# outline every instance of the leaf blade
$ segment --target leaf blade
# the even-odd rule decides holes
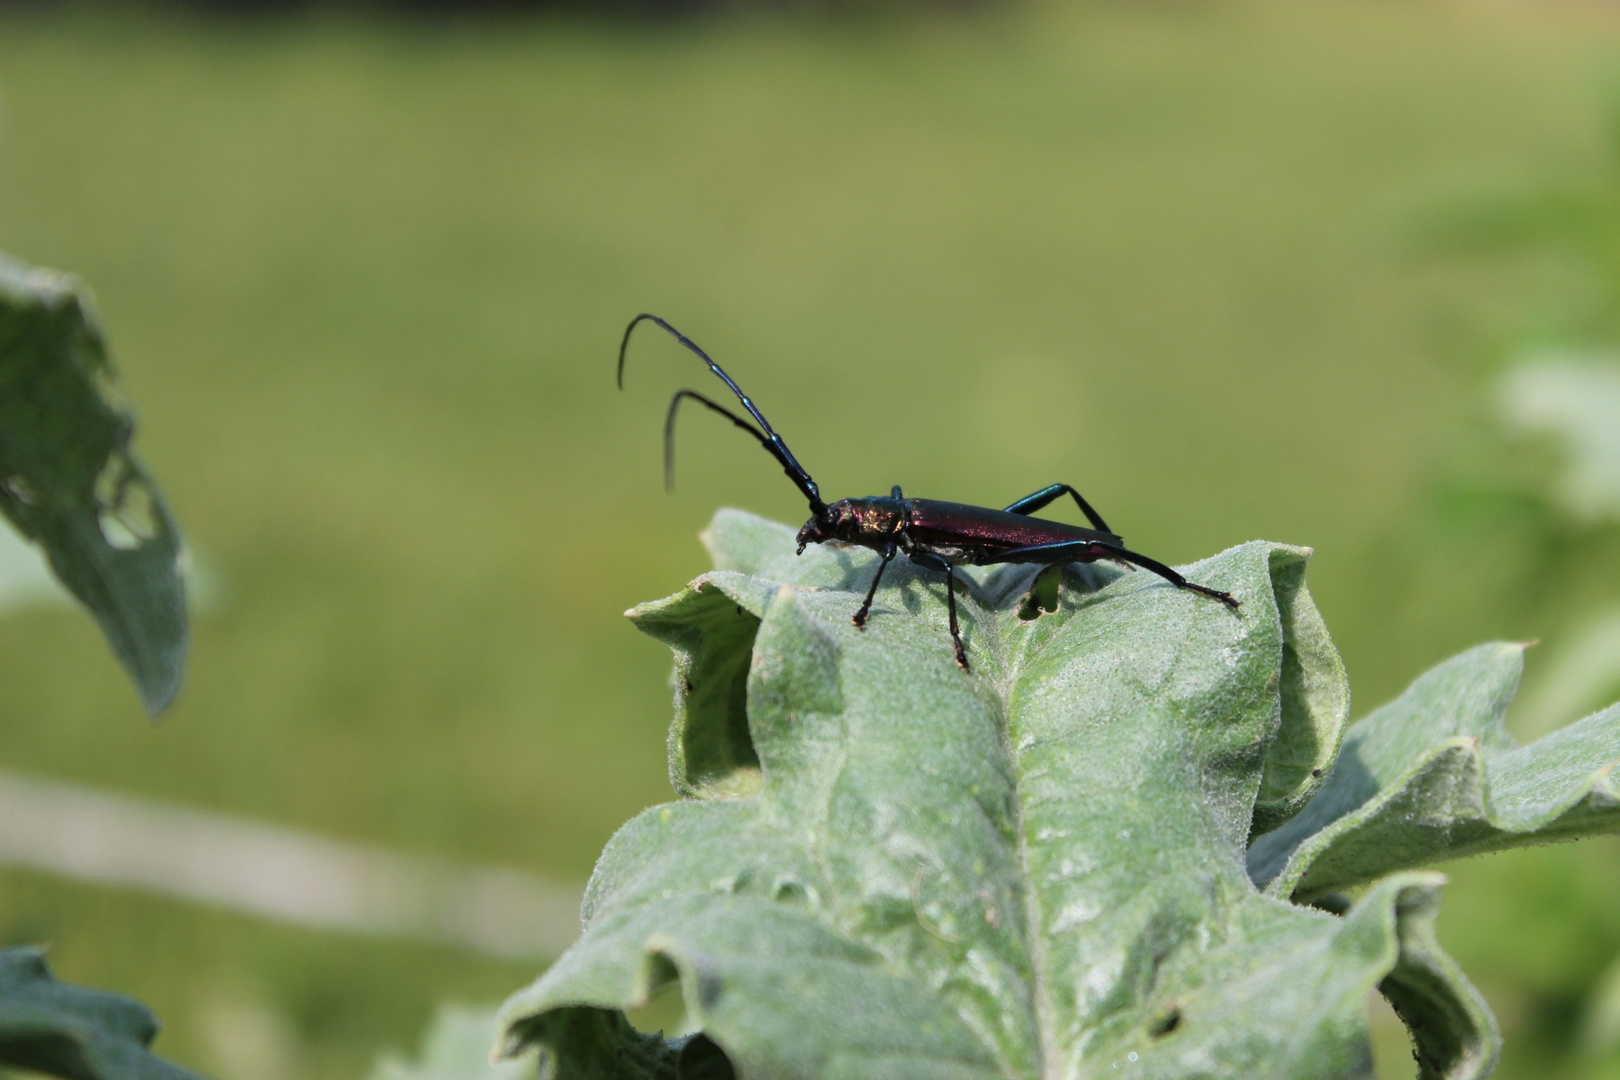
[[[1273,895],[1309,898],[1376,879],[1386,873],[1454,857],[1620,828],[1620,804],[1613,770],[1620,761],[1620,706],[1611,707],[1522,748],[1516,745],[1503,727],[1503,717],[1520,680],[1523,646],[1497,642],[1470,650],[1426,672],[1401,696],[1350,727],[1338,769],[1320,795],[1295,820],[1256,840],[1249,853],[1250,874]]]
[[[515,1048],[535,1042],[562,1055],[544,1028],[570,1008],[621,1009],[641,1004],[663,981],[679,980],[690,1013],[744,1075],[884,1075],[875,1062],[925,1061],[928,1075],[1068,1076],[1091,1073],[1127,1058],[1153,1076],[1237,1075],[1259,1063],[1280,1076],[1336,1078],[1366,1073],[1364,995],[1402,963],[1397,918],[1390,914],[1381,946],[1352,963],[1334,953],[1341,920],[1259,895],[1243,862],[1259,804],[1283,812],[1320,781],[1306,766],[1331,750],[1343,712],[1342,668],[1303,588],[1304,552],[1256,542],[1188,569],[1191,579],[1236,591],[1244,605],[1237,614],[1147,575],[1091,567],[1065,571],[1059,610],[1029,621],[1019,616],[1034,567],[969,571],[959,601],[974,675],[964,675],[951,659],[940,576],[896,562],[863,631],[849,624],[873,568],[865,554],[816,548],[795,560],[791,530],[727,511],[706,534],[720,566],[677,597],[635,610],[634,619],[677,651],[676,728],[687,743],[734,727],[741,709],[760,776],[757,788],[688,785],[689,799],[640,814],[609,844],[588,891],[581,942],[501,1012]],[[1219,1019],[1221,1005],[1242,998],[1273,1017],[1234,1036]],[[1467,985],[1446,977],[1428,990],[1466,1014]],[[758,620],[754,638],[713,629],[727,620]],[[1301,972],[1295,994],[1276,994],[1279,972]],[[831,1056],[835,1045],[861,1046],[864,1060]],[[692,679],[706,671],[726,692]]]
[[[52,977],[41,950],[26,947],[0,950],[0,1063],[73,1080],[197,1080],[195,1075],[150,1054],[147,1049],[158,1029],[156,1018],[144,1006],[125,996],[60,983]]]
[[[174,700],[182,677],[188,636],[180,534],[158,488],[129,446],[134,420],[112,392],[113,369],[86,294],[76,279],[0,256],[0,511],[28,539],[41,545],[56,576],[96,619],[112,649],[129,674],[149,715],[156,716]]]

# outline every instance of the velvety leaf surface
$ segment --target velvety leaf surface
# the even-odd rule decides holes
[[[129,448],[134,420],[112,393],[113,374],[102,336],[77,279],[0,256],[0,510],[25,536],[43,548],[57,577],[91,612],[130,675],[148,712],[155,715],[171,702],[180,684],[187,640],[186,606],[179,562],[182,540],[157,488]]]
[[[159,1028],[156,1019],[145,1007],[125,996],[58,983],[50,973],[40,950],[29,948],[0,949],[0,1064],[73,1080],[197,1080],[195,1075],[149,1054],[147,1048]]]
[[[1482,1002],[1434,944],[1431,928],[1437,877],[1412,873],[1383,882],[1342,918],[1261,894],[1243,861],[1257,813],[1275,820],[1306,801],[1338,742],[1347,696],[1341,669],[1302,581],[1306,551],[1252,542],[1184,570],[1194,580],[1233,592],[1243,603],[1236,612],[1147,575],[1096,567],[1066,568],[1058,609],[1027,620],[1030,566],[974,571],[960,598],[972,674],[952,662],[940,576],[896,560],[864,631],[849,622],[876,557],[823,546],[794,557],[792,529],[727,510],[706,535],[719,567],[676,596],[631,612],[638,625],[675,648],[677,717],[671,737],[672,779],[690,798],[640,814],[609,843],[585,896],[585,934],[545,975],[503,1007],[507,1051],[539,1047],[544,1077],[816,1077],[828,1080],[1085,1076],[1326,1078],[1370,1075],[1364,997],[1381,983],[1422,1026],[1419,1042],[1427,1076],[1480,1077],[1493,1059],[1496,1033]],[[675,1043],[633,1032],[619,1014],[675,980],[700,1037]]]
[[[1249,855],[1250,873],[1273,896],[1307,898],[1370,881],[1390,871],[1476,853],[1620,829],[1620,783],[1614,773],[1620,758],[1620,705],[1616,705],[1520,748],[1501,723],[1521,679],[1523,646],[1498,642],[1476,647],[1426,672],[1401,696],[1350,727],[1338,765],[1324,788],[1294,820],[1255,841]]]

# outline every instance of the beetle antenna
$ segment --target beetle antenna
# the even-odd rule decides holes
[[[812,513],[819,517],[826,506],[813,479],[799,463],[785,443],[750,399],[721,367],[700,347],[660,317],[644,312],[635,317],[626,328],[620,347],[617,372],[618,384],[622,390],[625,356],[632,332],[643,321],[652,322],[673,336],[684,346],[704,361],[711,371],[728,386],[759,426],[759,431],[740,417],[693,391],[680,390],[672,400],[666,422],[666,485],[673,486],[673,428],[675,415],[680,402],[685,397],[694,398],[712,410],[726,416],[757,439],[775,457],[809,502]]]
[[[691,398],[709,409],[725,417],[756,440],[781,463],[790,477],[794,475],[774,443],[745,419],[699,393],[689,389],[682,389],[676,393],[672,399],[667,413],[665,427],[665,477],[666,489],[674,490],[674,438],[676,417],[681,401]]]

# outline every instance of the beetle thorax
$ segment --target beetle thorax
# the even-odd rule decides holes
[[[833,542],[880,549],[893,540],[903,527],[906,514],[904,501],[892,498],[872,497],[840,500],[826,507],[825,511],[805,524],[798,534],[799,551],[811,543]]]

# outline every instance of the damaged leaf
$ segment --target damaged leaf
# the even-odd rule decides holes
[[[72,276],[37,268],[0,255],[0,512],[28,539],[42,547],[58,580],[90,610],[132,680],[148,713],[155,716],[170,704],[179,690],[187,643],[186,603],[180,563],[181,537],[156,485],[130,449],[134,420],[112,391],[113,372],[102,335],[80,283]]]

